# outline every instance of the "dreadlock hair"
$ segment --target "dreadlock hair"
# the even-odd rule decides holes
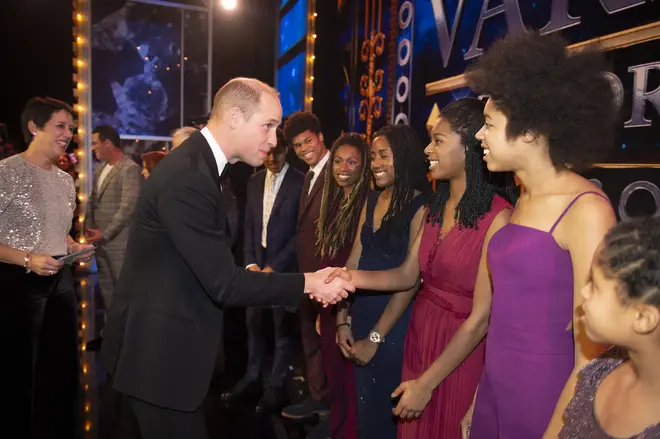
[[[370,157],[368,145],[358,133],[347,133],[338,138],[333,144],[328,161],[324,184],[320,214],[316,229],[317,239],[316,246],[321,257],[327,257],[334,258],[341,247],[355,236],[363,204],[370,187]],[[362,168],[360,177],[350,194],[345,199],[343,190],[337,184],[332,171],[332,165],[337,150],[344,145],[352,146],[360,152],[362,162]],[[330,217],[334,212],[338,212],[332,221]]]
[[[483,152],[480,146],[481,142],[475,138],[476,133],[480,130],[484,123],[484,104],[481,100],[473,98],[466,98],[457,100],[447,105],[442,111],[440,117],[448,122],[453,132],[460,135],[462,144],[465,150],[465,161],[466,189],[456,208],[454,219],[458,224],[458,228],[478,228],[477,222],[490,211],[492,200],[498,193],[514,205],[517,198],[517,192],[513,172],[491,173],[487,170],[483,157]],[[427,204],[429,211],[426,221],[433,224],[442,222],[444,210],[450,194],[450,181],[440,181]]]
[[[396,215],[404,211],[415,195],[415,191],[419,191],[426,197],[431,191],[431,185],[427,177],[426,159],[424,149],[418,136],[412,128],[406,125],[389,125],[382,128],[374,134],[373,139],[380,137],[386,137],[393,154],[395,179],[392,191],[392,197],[387,211],[383,217],[380,229],[385,228],[384,233],[388,234],[388,228],[395,230],[403,229],[409,226],[405,215]]]
[[[599,252],[596,260],[607,278],[616,280],[619,286],[619,293],[623,299],[638,300],[646,304],[660,306],[660,217],[640,218],[622,222],[613,227],[605,236],[603,249]]]

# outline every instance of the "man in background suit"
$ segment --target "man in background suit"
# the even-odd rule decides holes
[[[294,307],[307,295],[327,304],[335,303],[355,289],[344,280],[324,281],[331,270],[301,274],[259,273],[235,266],[228,237],[226,211],[222,198],[221,175],[228,162],[243,161],[254,167],[260,166],[277,141],[275,131],[281,120],[282,110],[276,90],[256,79],[236,78],[224,85],[215,96],[211,118],[206,128],[192,134],[184,144],[164,158],[144,185],[132,224],[127,254],[105,328],[101,360],[111,377],[114,389],[129,396],[143,439],[207,439],[208,435],[201,406],[209,387],[221,331],[223,308],[231,306],[271,306]]]
[[[292,145],[297,156],[305,162],[310,168],[306,175],[300,199],[297,244],[297,255],[299,270],[303,272],[319,270],[320,258],[316,249],[316,226],[319,216],[324,182],[329,154],[324,142],[320,121],[312,112],[296,112],[288,118],[283,128],[285,140]],[[282,415],[290,419],[306,419],[315,414],[326,415],[329,410],[326,398],[327,390],[321,354],[320,339],[316,331],[316,318],[319,310],[312,301],[302,301],[299,308],[300,326],[306,365],[307,380],[309,385],[310,397],[301,404],[287,407],[282,411]],[[328,436],[318,437],[329,437],[329,423],[325,418],[318,428],[317,433],[327,424]]]
[[[121,151],[119,135],[112,126],[102,125],[93,129],[92,148],[97,159],[101,162],[94,171],[92,190],[85,219],[85,232],[88,243],[97,244],[96,257],[99,283],[105,311],[109,310],[114,294],[115,287],[123,264],[129,233],[129,223],[135,209],[143,179],[140,174],[140,167]],[[100,339],[94,339],[88,343],[89,350],[98,350],[100,346]]]
[[[300,193],[303,185],[303,174],[289,166],[286,160],[287,148],[280,129],[277,133],[277,145],[269,153],[264,163],[265,168],[252,176],[248,182],[245,214],[244,257],[247,270],[266,272],[296,272],[297,264],[295,247]],[[257,405],[256,412],[263,413],[281,409],[285,399],[284,382],[292,354],[291,323],[293,315],[282,309],[273,309],[274,339],[275,351],[269,387]],[[246,374],[230,391],[223,394],[223,400],[229,403],[236,402],[261,391],[261,376],[268,332],[263,330],[264,308],[248,307],[246,311],[246,321],[248,336],[248,362]]]

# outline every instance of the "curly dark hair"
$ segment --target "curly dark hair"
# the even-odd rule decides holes
[[[643,303],[660,306],[660,217],[652,218],[639,218],[619,223],[606,234],[603,248],[597,257],[597,263],[603,270],[606,277],[617,280],[622,298],[642,301]]]
[[[509,35],[492,45],[488,51],[467,73],[468,85],[475,91],[488,95],[496,106],[508,118],[506,132],[510,140],[528,132],[545,137],[548,142],[550,158],[557,169],[569,167],[585,167],[603,158],[611,149],[617,110],[612,87],[604,74],[608,69],[604,57],[596,51],[588,50],[567,54],[566,42],[558,36],[542,36],[533,30],[521,34]]]
[[[369,147],[360,134],[348,133],[339,137],[333,144],[328,161],[325,179],[319,219],[317,225],[317,250],[321,257],[327,256],[331,258],[335,257],[339,249],[355,236],[363,205],[370,188],[371,178]],[[348,197],[344,200],[344,192],[337,184],[331,170],[335,155],[338,149],[346,144],[354,147],[361,153],[362,167],[360,178]],[[335,216],[333,220],[329,222],[331,216]]]
[[[484,123],[484,104],[481,100],[473,98],[466,98],[457,100],[447,105],[441,112],[441,117],[448,122],[452,130],[461,137],[461,142],[465,149],[465,159],[466,189],[457,206],[454,218],[458,224],[459,228],[477,228],[477,222],[490,211],[493,198],[498,194],[514,205],[518,195],[513,173],[509,172],[491,173],[487,170],[483,157],[483,152],[480,146],[481,142],[474,137]],[[436,187],[436,191],[429,199],[427,204],[429,211],[427,222],[433,224],[442,222],[444,210],[450,194],[450,181],[440,181]]]
[[[383,217],[380,229],[385,228],[384,233],[388,234],[387,230],[401,230],[408,227],[406,215],[397,215],[403,212],[415,196],[415,191],[420,191],[426,198],[431,192],[431,185],[427,177],[426,159],[424,149],[418,136],[412,128],[406,125],[388,125],[382,128],[374,134],[373,139],[380,137],[386,137],[393,154],[395,179],[390,203],[387,211]]]
[[[317,135],[321,133],[321,123],[317,116],[310,112],[300,111],[292,114],[288,117],[283,126],[283,134],[286,141],[290,143],[293,139],[295,137],[308,130]]]

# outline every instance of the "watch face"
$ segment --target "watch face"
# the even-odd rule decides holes
[[[381,338],[379,333],[375,332],[371,332],[369,336],[370,341],[374,343],[379,343],[381,342]]]

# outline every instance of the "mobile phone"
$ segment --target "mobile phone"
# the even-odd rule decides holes
[[[72,253],[56,258],[57,261],[61,261],[65,264],[70,264],[74,262],[78,256],[94,252],[94,249],[84,249],[76,252]]]

